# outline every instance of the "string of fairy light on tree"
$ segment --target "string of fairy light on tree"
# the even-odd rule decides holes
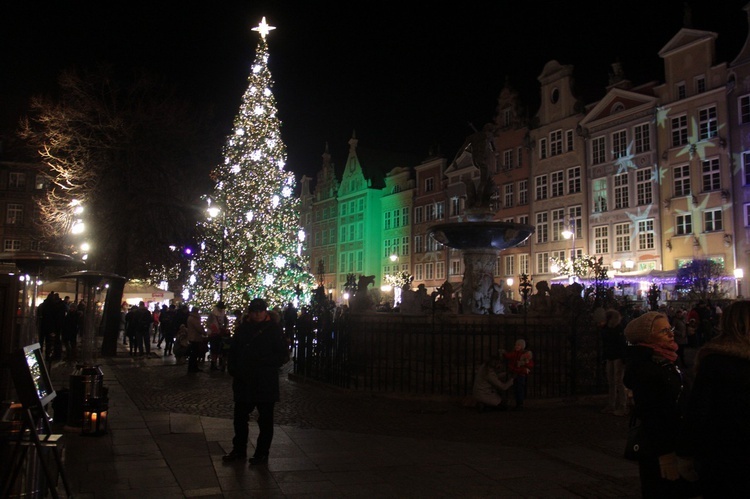
[[[286,170],[286,149],[280,134],[281,123],[277,115],[276,103],[271,89],[273,84],[268,64],[269,55],[266,38],[273,28],[263,19],[259,26],[252,29],[261,35],[248,81],[248,86],[223,150],[224,161],[212,171],[213,192],[205,197],[206,209],[212,210],[198,226],[201,242],[193,264],[194,277],[190,286],[190,299],[206,310],[221,299],[231,309],[241,308],[255,297],[263,297],[273,306],[308,298],[314,286],[314,277],[305,266],[302,254],[306,236],[299,223],[299,198],[293,196],[295,181],[293,173]]]

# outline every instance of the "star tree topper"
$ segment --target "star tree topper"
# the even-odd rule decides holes
[[[276,28],[267,24],[265,16],[264,16],[260,23],[257,27],[252,28],[253,31],[257,31],[264,40],[269,33]]]

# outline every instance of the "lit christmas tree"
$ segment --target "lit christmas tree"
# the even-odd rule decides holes
[[[212,171],[212,178],[215,182],[213,193],[207,197],[207,218],[198,227],[202,243],[193,263],[194,280],[190,288],[190,300],[206,312],[219,300],[225,301],[228,310],[242,309],[252,298],[261,297],[267,300],[270,306],[283,305],[298,298],[307,299],[315,285],[313,275],[304,267],[302,255],[304,236],[299,223],[299,199],[293,195],[295,181],[293,173],[285,171],[286,149],[280,134],[280,122],[271,88],[273,83],[268,65],[267,34],[275,28],[268,25],[264,17],[259,26],[252,29],[260,33],[260,40],[243,100],[224,148],[224,163]]]

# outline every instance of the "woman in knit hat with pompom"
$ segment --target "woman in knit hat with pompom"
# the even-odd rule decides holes
[[[688,476],[689,463],[678,461],[676,453],[687,395],[687,386],[682,372],[676,363],[678,346],[674,339],[673,330],[666,315],[658,312],[648,312],[630,321],[625,328],[625,336],[629,344],[624,380],[625,386],[633,392],[634,403],[633,416],[640,420],[652,453],[639,459],[639,471],[643,498],[663,498],[694,497],[694,485],[681,477],[681,472],[685,463],[684,475]]]

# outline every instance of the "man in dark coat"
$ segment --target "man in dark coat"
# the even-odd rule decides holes
[[[249,414],[257,407],[259,431],[254,454],[249,461],[253,465],[265,464],[268,460],[269,451],[273,436],[273,413],[275,404],[279,399],[279,369],[287,359],[287,346],[284,340],[280,324],[268,313],[266,301],[256,297],[250,304],[244,320],[236,330],[229,353],[228,371],[233,377],[234,416],[233,421],[234,427],[233,450],[222,458],[224,462],[232,462],[246,459],[249,430]]]

